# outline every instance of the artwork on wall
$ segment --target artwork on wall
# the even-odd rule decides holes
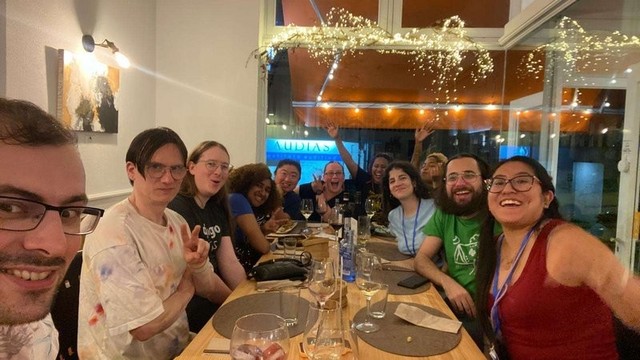
[[[57,105],[58,119],[76,131],[118,133],[118,95],[120,86],[119,69],[105,65],[97,61],[92,54],[86,54],[78,55],[65,50],[58,50],[58,88]]]

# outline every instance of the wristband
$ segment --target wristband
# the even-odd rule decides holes
[[[212,269],[213,267],[211,263],[207,260],[205,260],[202,264],[195,266],[189,265],[190,271],[191,269],[192,274],[198,274],[203,272],[209,269]]]

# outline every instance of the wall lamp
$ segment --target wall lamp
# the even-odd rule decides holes
[[[96,46],[102,47],[111,50],[115,58],[119,65],[123,68],[130,68],[130,62],[128,58],[120,52],[119,48],[112,42],[106,39],[105,39],[100,43],[95,43],[94,38],[90,35],[83,35],[82,40],[83,47],[85,51],[89,52],[93,52]]]

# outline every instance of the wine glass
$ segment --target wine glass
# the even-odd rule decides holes
[[[370,220],[371,219],[375,213],[378,207],[376,201],[377,200],[372,197],[368,197],[365,201],[365,211]]]
[[[312,199],[302,199],[301,202],[301,212],[302,214],[305,218],[305,228],[302,233],[307,233],[309,232],[308,221],[309,218],[312,214],[314,210],[313,202]]]
[[[370,312],[371,299],[376,292],[380,290],[381,284],[378,282],[373,281],[372,277],[375,267],[379,265],[379,260],[374,253],[363,252],[358,254],[356,284],[366,298],[366,314],[364,322],[357,324],[356,329],[365,333],[371,333],[379,330],[379,325],[375,324],[371,322]]]
[[[329,209],[328,212],[327,216],[327,220],[330,226],[334,229],[335,233],[335,239],[338,243],[339,239],[339,232],[340,230],[343,226],[342,215],[338,206],[334,206],[334,207]]]
[[[260,358],[281,359],[286,359],[290,349],[289,338],[289,333],[284,319],[278,315],[267,313],[256,313],[243,316],[236,321],[232,334],[230,342],[230,354],[232,359]]]
[[[323,308],[327,300],[335,293],[337,285],[336,273],[333,261],[330,259],[326,259],[321,261],[313,261],[310,271],[309,278],[309,284],[308,288],[310,292],[315,298],[320,305],[321,308]]]

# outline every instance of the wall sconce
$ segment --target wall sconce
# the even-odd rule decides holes
[[[115,58],[119,65],[123,68],[130,68],[130,62],[128,58],[120,52],[119,48],[112,42],[106,39],[105,39],[100,43],[96,43],[91,35],[83,35],[82,40],[83,47],[85,51],[89,52],[93,52],[96,46],[103,47],[111,50]]]

